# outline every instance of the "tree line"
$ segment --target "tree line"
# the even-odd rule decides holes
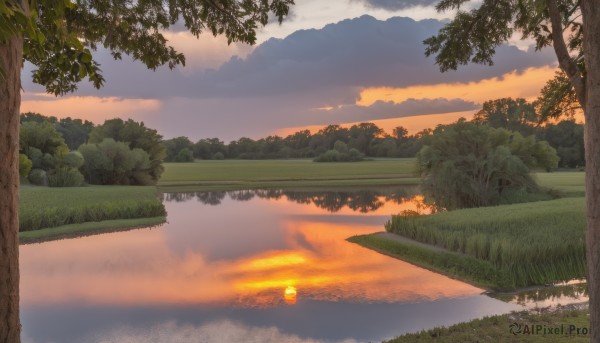
[[[329,125],[314,133],[308,130],[301,130],[284,137],[273,135],[255,140],[245,137],[226,143],[218,138],[206,138],[193,142],[187,137],[178,137],[164,141],[167,155],[166,162],[191,162],[197,159],[205,160],[232,159],[264,159],[313,158],[317,161],[330,161],[359,160],[363,157],[397,157],[401,158],[416,157],[423,146],[431,144],[434,129],[426,129],[409,136],[407,129],[401,126],[396,127],[391,134],[386,132],[375,124],[366,122],[346,127],[338,125]],[[545,107],[536,102],[529,102],[524,99],[504,98],[485,102],[480,110],[474,116],[473,123],[518,132],[525,137],[533,136],[537,141],[547,141],[550,146],[556,150],[559,157],[559,168],[579,168],[585,165],[583,142],[584,127],[573,119],[574,111],[565,119],[558,121],[547,115]]]

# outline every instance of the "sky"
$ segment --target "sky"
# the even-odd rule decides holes
[[[23,73],[23,89],[22,112],[37,112],[48,115],[86,119],[99,124],[108,119],[119,117],[141,121],[167,138],[186,136],[195,141],[201,138],[216,137],[228,141],[244,137],[258,138],[273,134],[284,135],[306,128],[314,130],[329,124],[349,125],[359,122],[373,122],[389,132],[396,126],[404,126],[412,133],[463,117],[470,118],[485,101],[505,97],[534,99],[556,69],[556,58],[550,49],[535,52],[531,42],[516,38],[498,48],[493,66],[471,65],[461,67],[456,71],[441,73],[433,57],[425,58],[423,40],[437,33],[453,13],[437,13],[433,7],[436,0],[298,0],[283,24],[271,23],[259,31],[257,44],[253,46],[236,43],[227,46],[226,39],[205,33],[198,38],[176,27],[164,34],[171,44],[186,55],[186,66],[173,70],[163,67],[154,72],[127,57],[115,62],[108,52],[100,49],[94,53],[106,80],[105,86],[98,91],[83,81],[75,93],[60,97],[46,94],[43,88],[30,80],[31,66],[26,64]]]

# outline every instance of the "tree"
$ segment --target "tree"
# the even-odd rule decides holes
[[[88,139],[89,143],[99,143],[107,138],[111,138],[118,142],[126,142],[131,149],[141,149],[149,155],[150,160],[149,175],[152,181],[151,184],[157,183],[164,170],[162,163],[166,156],[166,150],[162,142],[162,136],[155,130],[146,127],[143,122],[139,123],[131,119],[124,121],[119,118],[106,120],[103,125],[97,126],[91,131]],[[149,184],[145,182],[141,184]]]
[[[502,99],[492,100],[484,102],[482,109],[476,113],[473,119],[474,122],[488,125],[495,128],[504,128],[511,131],[517,131],[528,135],[533,133],[533,130],[540,122],[534,106],[522,98],[513,99],[511,98],[504,98]]]
[[[464,121],[460,121],[455,124],[437,127],[434,132],[431,143],[427,145],[419,152],[417,160],[423,179],[423,190],[432,196],[438,205],[450,209],[496,205],[502,202],[511,202],[514,194],[533,193],[539,189],[529,173],[532,168],[556,168],[558,161],[557,153],[545,142],[536,142],[533,136],[525,138],[519,133]]]
[[[194,146],[194,144],[186,137],[181,136],[179,137],[173,138],[169,140],[164,141],[163,144],[166,149],[166,161],[170,161],[185,162],[186,161],[177,160],[178,155],[183,149],[187,149],[191,152]],[[193,161],[193,155],[191,159]]]
[[[588,268],[588,285],[590,300],[590,336],[592,342],[600,342],[600,161],[600,0],[483,0],[471,10],[465,11],[460,8],[469,0],[441,0],[436,7],[438,11],[457,10],[455,17],[441,29],[437,35],[425,40],[427,56],[436,54],[435,60],[443,72],[471,62],[491,65],[496,47],[505,42],[516,32],[520,33],[523,39],[534,38],[537,49],[552,45],[561,69],[568,80],[577,101],[583,110],[585,118],[586,194],[587,216],[586,253]],[[565,41],[565,33],[567,29],[570,33]],[[558,96],[561,92],[550,92]],[[556,103],[562,103],[555,97]],[[569,92],[562,92],[566,96]]]
[[[91,1],[79,0],[56,1],[52,0],[0,0],[0,124],[0,189],[2,193],[0,200],[0,304],[0,342],[20,342],[18,253],[19,125],[21,78],[21,69],[25,60],[36,66],[32,76],[34,81],[46,87],[48,92],[58,95],[73,91],[85,77],[96,87],[102,87],[104,80],[92,52],[100,46],[110,50],[114,58],[119,59],[124,53],[145,64],[148,68],[154,70],[163,65],[173,68],[186,62],[184,56],[168,45],[162,32],[179,21],[192,33],[197,36],[206,30],[215,35],[224,34],[229,42],[240,41],[252,44],[256,41],[256,31],[259,25],[267,25],[271,12],[282,22],[294,0],[238,0],[160,1],[142,0],[138,1],[110,0]]]

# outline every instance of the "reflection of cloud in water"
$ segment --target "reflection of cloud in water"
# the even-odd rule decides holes
[[[224,320],[206,324],[198,327],[190,324],[179,324],[172,321],[159,324],[149,328],[122,327],[102,336],[92,336],[82,342],[85,343],[144,343],[149,342],[164,343],[203,343],[207,342],[222,343],[238,342],[257,343],[309,343],[324,342],[311,339],[303,339],[295,335],[291,335],[280,332],[276,327],[252,327],[230,321]],[[344,340],[339,343],[354,343],[354,340]]]

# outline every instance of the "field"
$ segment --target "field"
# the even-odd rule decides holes
[[[80,223],[119,219],[132,219],[154,217],[163,217],[166,215],[163,205],[157,196],[156,187],[124,186],[96,186],[65,188],[58,188],[27,186],[22,186],[20,194],[20,232]]]
[[[545,172],[534,174],[540,186],[557,190],[568,196],[579,196],[583,197],[585,194],[585,172],[570,172],[559,172],[545,173]]]
[[[521,312],[504,315],[487,317],[451,326],[447,328],[436,328],[418,333],[403,335],[385,343],[460,343],[495,342],[543,343],[548,342],[558,343],[569,342],[589,342],[589,311],[581,308],[543,313],[535,313]],[[550,328],[558,328],[558,333],[548,333]],[[512,324],[515,332],[519,331],[519,324],[521,333],[512,334],[510,330]],[[527,329],[530,334],[523,334]],[[579,336],[576,332],[579,327]],[[583,334],[585,328],[587,335]],[[545,333],[543,328],[547,329]]]
[[[242,160],[202,161],[191,163],[165,163],[165,171],[159,183],[160,188],[166,191],[204,188],[209,189],[253,188],[264,187],[312,186],[343,186],[347,185],[356,186],[366,185],[415,184],[419,182],[415,174],[415,159],[386,159],[349,163],[315,163],[310,160]]]

